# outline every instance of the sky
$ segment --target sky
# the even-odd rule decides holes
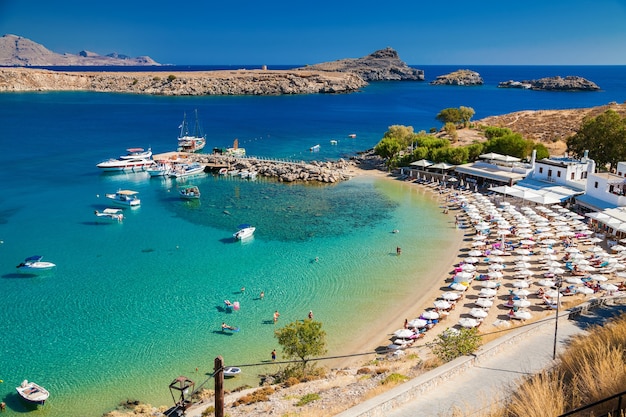
[[[112,0],[100,1],[78,0],[0,0],[0,35],[11,34],[28,38],[54,52],[75,54],[83,50],[105,55],[114,52],[130,56],[148,56],[162,64],[189,65],[238,65],[265,64],[304,65],[346,58],[358,58],[387,47],[395,49],[403,62],[414,65],[626,65],[626,0],[529,0],[523,1],[495,0],[412,0],[391,2],[364,0],[354,1],[328,0],[306,1],[264,0],[202,0],[170,1]]]

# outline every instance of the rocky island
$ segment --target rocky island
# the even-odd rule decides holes
[[[482,78],[479,73],[466,69],[462,69],[455,71],[448,74],[437,76],[436,79],[430,82],[431,85],[448,85],[469,86],[482,85],[484,82]]]
[[[593,82],[578,76],[568,76],[564,77],[557,76],[553,77],[547,77],[535,80],[515,81],[511,80],[499,83],[498,88],[519,88],[536,90],[555,91],[595,91],[600,90],[600,87]]]
[[[407,81],[424,81],[424,71],[410,67],[400,59],[398,53],[393,49],[388,47],[361,58],[353,59],[346,59],[306,66],[299,70],[308,70],[338,72],[348,72],[357,74],[366,81],[388,81],[392,80]]]

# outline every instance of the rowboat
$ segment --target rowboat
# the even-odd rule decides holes
[[[16,387],[17,393],[25,400],[31,403],[35,404],[39,404],[43,405],[49,396],[49,392],[41,386],[35,383],[24,380],[20,386]]]

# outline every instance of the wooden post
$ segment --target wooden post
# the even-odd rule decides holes
[[[224,365],[223,358],[219,356],[215,358],[214,365],[215,377],[214,375],[215,383],[214,382],[215,389],[215,417],[224,417],[224,375],[223,371]]]

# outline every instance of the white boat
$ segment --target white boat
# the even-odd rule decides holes
[[[330,144],[333,145],[337,145],[338,141],[333,139],[334,140],[330,140]]]
[[[181,178],[193,176],[203,174],[205,173],[205,167],[199,163],[195,162],[191,163],[178,164],[173,168],[169,175],[173,178]]]
[[[169,176],[170,173],[172,168],[170,163],[159,161],[154,165],[145,170],[152,177],[165,176]]]
[[[255,171],[250,171],[248,174],[248,179],[253,181],[256,180],[258,173]]]
[[[106,197],[112,200],[114,203],[132,207],[136,207],[140,205],[141,201],[137,196],[138,192],[130,190],[118,190],[115,194],[106,194]]]
[[[122,222],[123,218],[124,217],[121,209],[111,208],[106,208],[101,212],[95,209],[94,213],[98,218],[102,218],[102,219],[120,222]]]
[[[184,186],[186,187],[181,187],[179,190],[179,194],[181,198],[186,199],[199,199],[200,197],[200,192],[197,186]]]
[[[228,173],[228,169],[224,167],[220,169],[218,173],[220,174],[218,175],[226,175]]]
[[[151,158],[152,156],[152,152],[150,147],[147,151],[142,148],[129,148],[126,155],[121,155],[119,159],[126,159],[147,158]]]
[[[237,367],[231,367],[233,366],[229,367],[225,367],[223,371],[224,377],[229,378],[235,377],[237,375],[241,373],[241,369]]]
[[[235,234],[234,232],[233,237],[237,240],[243,240],[251,237],[254,233],[256,229],[256,228],[246,224],[245,225],[241,225],[240,224],[239,229]]]
[[[241,170],[239,173],[239,176],[243,179],[247,179],[249,176],[249,171],[245,170]]]
[[[320,150],[320,145],[319,144],[312,146],[310,149],[311,152],[316,152]]]
[[[96,166],[104,171],[110,172],[117,171],[142,171],[147,169],[155,164],[154,160],[147,158],[131,158],[129,159],[111,159],[102,162],[96,165]]]
[[[36,255],[27,258],[21,263],[16,267],[19,271],[29,273],[36,273],[48,271],[54,269],[57,265],[51,262],[42,261],[43,256]]]
[[[356,138],[356,134],[352,133],[347,135],[349,136],[347,137],[352,138]]]
[[[49,397],[49,393],[46,389],[39,385],[33,382],[29,382],[25,379],[20,386],[16,387],[17,393],[25,400],[31,403],[35,404],[39,404],[43,405]]]
[[[202,150],[206,144],[206,136],[202,134],[198,118],[198,113],[196,108],[195,113],[195,122],[193,135],[189,131],[189,127],[186,118],[186,113],[184,113],[184,117],[180,127],[180,132],[178,138],[178,150],[185,152],[196,152]]]

